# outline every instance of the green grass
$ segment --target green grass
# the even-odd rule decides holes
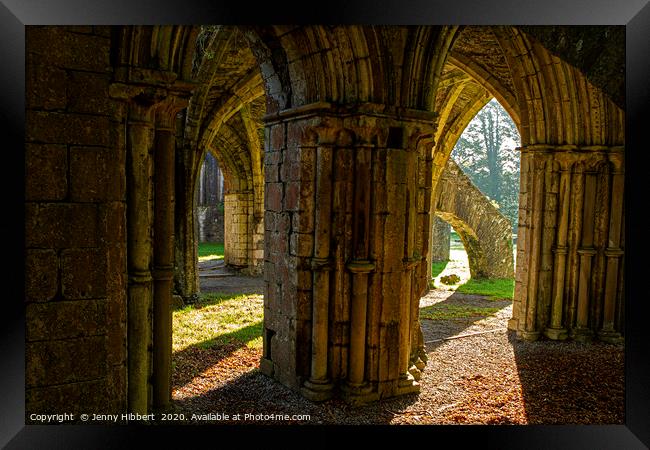
[[[494,299],[512,299],[514,292],[514,279],[510,278],[506,279],[471,279],[467,282],[456,289],[456,292],[460,293],[469,294],[484,295]]]
[[[420,309],[420,319],[440,320],[444,320],[479,317],[485,317],[498,312],[501,308],[485,307],[473,307],[456,305],[442,304],[434,304]]]
[[[198,248],[198,253],[199,261],[203,261],[217,259],[224,259],[224,243],[208,242],[203,243],[199,243]]]
[[[191,346],[206,348],[228,343],[256,348],[262,348],[263,310],[263,295],[233,295],[209,293],[200,295],[200,300],[196,304],[188,306],[173,312],[173,351],[177,352]]]
[[[434,278],[438,276],[444,270],[447,265],[449,261],[441,261],[437,262],[433,262],[432,265],[432,272],[431,277]]]

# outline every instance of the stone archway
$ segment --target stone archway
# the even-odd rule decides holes
[[[451,225],[459,235],[467,252],[471,278],[514,278],[514,266],[512,236],[512,224],[499,211],[472,183],[453,160],[449,159],[446,167],[438,184],[434,199],[435,214]]]

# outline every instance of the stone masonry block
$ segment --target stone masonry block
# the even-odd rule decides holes
[[[115,400],[106,401],[115,397],[106,393],[107,379],[100,379],[91,381],[28,389],[26,391],[26,405],[27,419],[31,413],[46,414],[54,414],[65,412],[76,414],[87,413],[91,411],[95,413],[115,413],[124,409],[117,408],[111,404]],[[39,425],[40,422],[33,422]],[[28,419],[25,423],[30,423]]]
[[[25,197],[27,201],[33,200],[37,201],[58,200],[64,200],[67,194],[68,183],[67,178],[68,161],[67,154],[67,148],[63,145],[52,145],[26,144],[25,148],[26,152],[25,159],[26,164],[25,183]]]
[[[64,339],[98,335],[106,333],[106,299],[95,299],[82,301],[59,301],[43,303],[33,303],[27,305],[26,316],[27,320],[26,327],[26,341]]]
[[[285,125],[281,123],[271,126],[270,136],[271,150],[276,151],[285,148]]]
[[[41,204],[27,203],[25,209],[26,248],[72,248],[93,247],[97,245],[99,238],[98,233],[98,219],[97,206],[90,204],[71,204],[67,203]]]
[[[110,147],[110,123],[108,117],[67,113],[32,111],[27,111],[26,115],[25,136],[26,141],[33,142],[103,146]]]
[[[284,206],[285,210],[293,211],[297,210],[299,206],[300,192],[300,182],[286,182],[285,187]]]
[[[65,299],[101,298],[106,296],[107,279],[111,275],[106,272],[107,258],[106,250],[100,249],[72,249],[62,251],[61,256],[61,275],[62,293]]]
[[[280,212],[282,208],[283,186],[282,183],[267,183],[266,186],[265,204],[265,208],[268,210]]]
[[[25,295],[28,302],[33,301],[47,301],[52,299],[56,296],[58,289],[58,258],[55,250],[27,250],[26,253],[25,277],[26,289]]]
[[[42,64],[36,56],[28,54],[26,57],[26,108],[31,109],[54,110],[63,110],[66,106],[67,101],[66,96],[66,84],[67,76],[65,70],[59,69],[47,64]]]
[[[39,387],[91,380],[106,376],[106,336],[94,336],[69,340],[62,340],[31,342],[26,343],[26,388]]]
[[[68,82],[67,90],[68,96],[68,111],[73,112],[107,115],[111,114],[111,101],[108,94],[108,88],[110,81],[108,74],[100,74],[84,72],[71,72]]]
[[[111,157],[111,149],[96,147],[71,147],[70,152],[70,197],[73,202],[93,202],[111,200],[122,200],[124,196],[123,188],[124,184],[121,178],[120,168],[116,163],[115,159]]]
[[[96,72],[110,72],[110,39],[104,37],[87,34],[70,33],[63,27],[52,27],[28,26],[25,33],[26,49],[38,56],[41,63],[63,68]]]

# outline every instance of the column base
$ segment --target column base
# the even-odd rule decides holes
[[[372,385],[366,382],[357,384],[358,383],[351,383],[347,382],[341,386],[341,394],[343,398],[347,403],[355,406],[375,401],[379,399],[379,395],[377,391],[373,391]]]
[[[260,371],[264,374],[270,377],[273,377],[274,373],[274,364],[272,360],[265,358],[261,358],[260,363]]]
[[[545,329],[544,334],[547,337],[552,340],[566,340],[568,337],[568,332],[566,329],[562,328],[557,328],[549,327]]]
[[[421,378],[422,371],[419,369],[414,365],[409,368],[409,372],[413,377],[415,381],[419,381]]]
[[[307,380],[301,389],[301,392],[304,397],[310,400],[315,402],[319,402],[328,400],[332,398],[333,384],[327,380],[323,381]]]
[[[406,373],[401,375],[398,381],[396,390],[395,395],[403,395],[411,393],[420,393],[420,385],[410,373]]]
[[[593,339],[593,333],[591,329],[582,327],[572,329],[571,337],[576,341],[581,342],[591,342]]]
[[[624,338],[620,333],[613,330],[600,330],[598,333],[598,339],[604,342],[614,344],[620,344],[624,342]]]
[[[517,331],[518,327],[518,319],[514,318],[512,318],[508,320],[507,325],[507,329],[511,331]]]
[[[517,332],[517,336],[522,339],[528,341],[535,341],[539,339],[541,333],[537,331],[530,331],[518,330]]]

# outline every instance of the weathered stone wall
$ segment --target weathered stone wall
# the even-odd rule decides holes
[[[469,179],[455,162],[450,157],[437,186],[434,203],[436,215],[452,225],[461,238],[468,255],[471,277],[476,278],[514,278],[514,259],[512,241],[512,224]]]
[[[431,260],[434,262],[448,261],[450,256],[450,245],[451,225],[439,217],[434,217],[433,221],[431,243],[432,243]]]
[[[122,104],[111,100],[108,95],[112,74],[110,55],[111,37],[110,27],[48,27],[26,26],[26,132],[25,137],[26,187],[25,235],[26,239],[26,413],[65,412],[116,412],[126,410],[126,300],[125,161],[126,155]]]

